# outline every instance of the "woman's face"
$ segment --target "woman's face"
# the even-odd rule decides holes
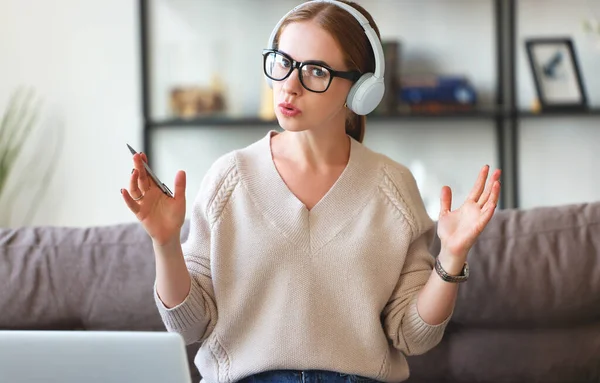
[[[288,131],[320,130],[336,126],[344,126],[347,110],[344,106],[347,96],[352,85],[351,81],[337,77],[333,78],[327,91],[323,93],[314,93],[303,87],[299,78],[299,70],[295,69],[284,81],[273,81],[275,113],[282,128]],[[330,34],[313,22],[297,22],[286,25],[280,34],[278,50],[286,54],[297,62],[318,61],[324,62],[326,66],[339,71],[347,71],[348,69],[344,64],[342,51]],[[309,82],[305,74],[305,83]],[[321,75],[317,71],[316,75]]]

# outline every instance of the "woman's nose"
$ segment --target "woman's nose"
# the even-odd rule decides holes
[[[283,89],[286,92],[292,94],[297,94],[301,92],[302,90],[302,85],[300,81],[299,72],[299,71],[301,69],[295,68],[289,76],[284,80]]]

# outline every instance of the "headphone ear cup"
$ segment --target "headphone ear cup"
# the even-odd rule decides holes
[[[371,77],[371,73],[365,73],[354,83],[349,92],[346,101],[347,107],[353,111],[353,112],[358,114],[356,110],[355,111],[355,106],[356,100],[360,98],[356,94],[361,90],[361,86]]]
[[[381,101],[383,97],[385,86],[382,79],[374,77],[373,73],[364,73],[352,87],[347,97],[346,103],[351,110],[358,115],[365,115],[373,111]]]

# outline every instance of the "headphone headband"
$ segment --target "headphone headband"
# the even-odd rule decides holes
[[[369,41],[374,54],[375,62],[375,66],[374,77],[379,78],[383,77],[385,70],[385,63],[383,49],[375,31],[370,24],[366,17],[357,10],[351,6],[342,2],[334,0],[311,0],[295,7],[284,15],[275,26],[269,38],[268,45],[269,48],[274,48],[274,41],[281,25],[289,15],[308,4],[321,2],[333,4],[345,10],[349,13],[359,22]]]

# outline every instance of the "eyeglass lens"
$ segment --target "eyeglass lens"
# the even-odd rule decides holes
[[[300,76],[300,80],[304,87],[311,91],[321,92],[327,89],[330,81],[331,75],[328,69],[322,66],[314,64],[302,64]],[[280,81],[287,77],[294,68],[291,60],[280,53],[276,52],[271,52],[267,54],[265,62],[265,69],[268,76],[273,80]]]

